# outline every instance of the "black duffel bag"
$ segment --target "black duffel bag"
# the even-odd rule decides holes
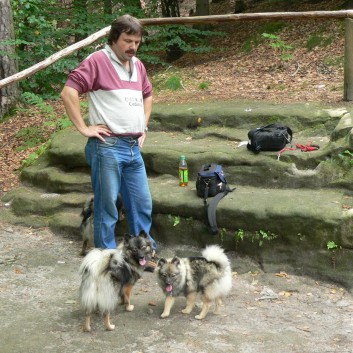
[[[261,151],[279,151],[283,149],[286,145],[292,141],[292,131],[289,127],[279,124],[271,124],[269,125],[250,130],[248,134],[249,141],[246,147],[250,150],[257,153]]]

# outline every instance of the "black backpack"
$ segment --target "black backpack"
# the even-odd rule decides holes
[[[263,151],[279,151],[283,149],[286,145],[292,141],[292,130],[288,127],[283,125],[277,124],[271,124],[269,125],[250,130],[248,134],[249,141],[247,145],[248,149],[256,153]]]

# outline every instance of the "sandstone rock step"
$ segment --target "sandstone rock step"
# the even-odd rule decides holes
[[[349,197],[339,190],[324,190],[262,189],[245,186],[239,186],[219,202],[217,209],[217,222],[220,229],[236,232],[240,230],[245,230],[250,232],[265,231],[280,236],[283,240],[293,242],[293,239],[305,238],[307,243],[313,244],[331,240],[345,247],[349,247],[353,240],[352,235],[349,229],[352,215],[353,197]],[[81,219],[80,214],[85,201],[91,193],[73,193],[65,194],[49,193],[40,189],[28,188],[19,188],[7,194],[3,201],[10,202],[12,211],[16,216],[25,218],[31,214],[43,219],[43,223],[48,225],[53,224],[53,218],[60,219],[60,224],[72,233],[79,234],[78,230]],[[191,183],[186,187],[179,187],[177,178],[169,176],[149,178],[150,187],[153,199],[153,215],[163,215],[171,217],[176,217],[203,222],[204,218],[203,200],[196,195],[195,183]],[[207,233],[207,226],[201,228],[200,233]],[[60,214],[71,214],[71,217],[59,217]],[[169,230],[170,236],[175,236],[175,232]],[[162,236],[168,238],[168,234]]]
[[[353,281],[353,272],[349,269],[353,256],[352,245],[353,181],[352,158],[339,159],[342,152],[353,147],[353,120],[348,106],[336,107],[322,107],[312,104],[277,105],[260,102],[216,102],[205,104],[159,105],[154,107],[149,133],[142,151],[145,161],[154,203],[152,233],[159,242],[201,246],[212,243],[221,243],[225,249],[237,250],[242,254],[249,254],[258,260],[264,270],[274,271],[289,268],[301,273],[312,273],[340,281],[349,287]],[[9,192],[2,200],[8,206],[1,209],[0,219],[37,227],[47,226],[59,233],[79,235],[80,215],[83,203],[91,193],[89,170],[84,157],[85,138],[73,129],[66,129],[54,137],[49,150],[33,165],[25,169],[21,175],[24,187]],[[222,163],[229,182],[236,190],[222,199],[217,208],[218,236],[209,234],[204,218],[203,201],[196,196],[195,185],[196,175],[203,163]],[[321,146],[318,151],[308,153],[292,150],[285,151],[278,161],[276,152],[262,152],[255,155],[241,143],[247,140],[247,132],[252,128],[265,125],[274,122],[280,122],[291,127],[294,132],[293,145],[311,142]],[[186,154],[190,173],[190,184],[184,188],[179,187],[177,177],[178,160],[181,154]],[[118,227],[119,232],[128,231],[126,219]],[[333,251],[326,248],[329,240],[338,246]]]
[[[268,188],[306,188],[315,189],[329,187],[341,187],[352,191],[353,187],[351,180],[353,171],[349,168],[345,169],[339,163],[338,159],[332,159],[333,155],[349,147],[341,143],[337,149],[330,141],[327,136],[318,136],[310,138],[312,142],[322,146],[318,151],[304,153],[297,149],[285,151],[278,161],[277,152],[262,152],[256,155],[247,150],[246,146],[239,143],[246,140],[246,132],[234,129],[214,128],[212,134],[206,135],[202,138],[197,136],[197,132],[176,132],[150,131],[142,152],[144,157],[148,174],[152,176],[159,175],[176,175],[179,157],[183,154],[187,157],[190,179],[196,181],[197,173],[202,164],[215,162],[223,165],[228,181],[237,185],[254,186]],[[91,190],[89,170],[84,158],[84,149],[85,141],[75,129],[68,129],[57,135],[53,141],[51,147],[46,154],[39,159],[37,163],[25,169],[21,174],[22,182],[43,188],[53,192],[86,192]],[[225,130],[223,134],[213,135],[217,130]],[[233,134],[233,139],[225,138],[226,134]]]

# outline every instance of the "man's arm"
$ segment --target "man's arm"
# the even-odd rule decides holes
[[[101,125],[87,126],[82,116],[80,107],[79,92],[75,89],[69,86],[64,86],[64,87],[61,93],[61,97],[63,101],[67,114],[70,119],[81,134],[87,137],[96,137],[105,142],[104,136],[108,136],[111,132],[107,126]]]
[[[152,96],[150,96],[144,99],[144,111],[146,119],[145,124],[146,128],[148,125],[149,119],[152,112]]]
[[[150,116],[152,112],[152,104],[153,100],[152,96],[148,96],[150,97],[145,98],[143,102],[144,106],[145,122],[145,128],[146,126],[147,128],[150,117]],[[146,132],[145,130],[143,134],[139,139],[139,144],[140,148],[142,148],[144,141],[146,137]]]

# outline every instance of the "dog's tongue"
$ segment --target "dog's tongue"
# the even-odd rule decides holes
[[[146,261],[144,258],[139,260],[139,264],[142,266],[145,266],[146,262]]]
[[[168,284],[166,287],[166,291],[169,293],[172,292],[173,287],[172,284]]]

